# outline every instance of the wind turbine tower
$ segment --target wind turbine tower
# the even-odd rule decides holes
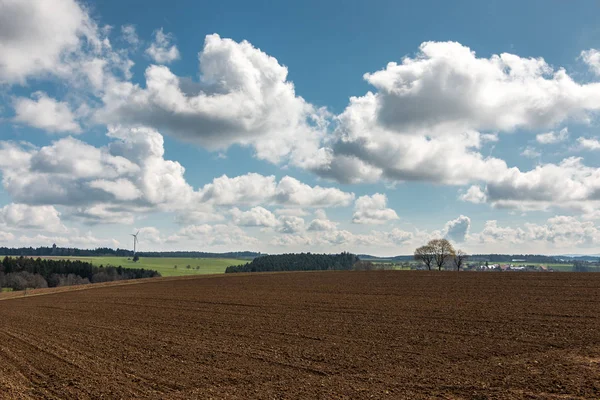
[[[133,255],[135,258],[137,246],[138,240],[138,236],[140,231],[138,230],[139,231],[135,234],[131,234],[131,236],[133,236],[134,245],[133,248]]]

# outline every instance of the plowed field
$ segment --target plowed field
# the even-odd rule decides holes
[[[600,274],[545,273],[441,273],[391,271],[387,272],[336,272],[264,274],[153,280],[138,284],[103,287],[0,301],[0,398],[21,399],[151,398],[156,399],[220,398],[243,399],[426,398],[467,399],[542,398],[547,399],[600,398]]]

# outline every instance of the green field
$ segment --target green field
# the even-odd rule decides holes
[[[244,264],[250,260],[215,258],[176,258],[142,257],[139,261],[135,263],[126,257],[112,257],[43,257],[41,258],[57,259],[55,258],[86,261],[98,266],[103,265],[121,266],[125,268],[143,268],[157,271],[163,276],[180,276],[206,274],[213,274],[224,273],[227,266]],[[189,264],[190,268],[186,268]]]

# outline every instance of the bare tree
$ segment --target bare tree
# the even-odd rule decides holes
[[[451,260],[455,257],[455,251],[451,243],[446,239],[434,239],[427,244],[433,249],[434,259],[435,263],[439,270]]]
[[[430,245],[426,245],[420,247],[415,250],[414,255],[415,260],[423,262],[430,271],[433,264],[435,259],[434,249]]]
[[[457,271],[460,271],[461,268],[468,257],[467,253],[459,249],[459,250],[456,251],[453,261]]]

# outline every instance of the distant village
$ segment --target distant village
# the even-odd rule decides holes
[[[520,260],[516,259],[509,263],[502,263],[476,262],[469,263],[465,266],[464,270],[484,271],[509,271],[532,272],[553,272],[552,268],[546,265],[536,264],[523,264],[524,260]]]

